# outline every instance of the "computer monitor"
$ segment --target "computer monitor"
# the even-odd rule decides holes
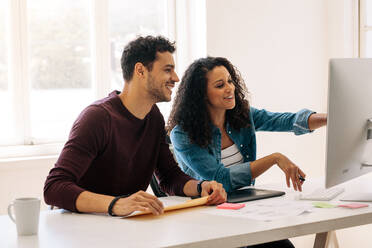
[[[331,59],[329,66],[328,108],[327,135],[326,158],[326,188],[342,183],[367,173],[372,172],[372,161],[368,161],[372,156],[367,156],[372,154],[372,124],[367,121],[372,118],[372,59]],[[343,200],[366,201],[372,201],[372,188],[369,194],[358,195],[357,192],[353,192],[352,197],[348,196]]]

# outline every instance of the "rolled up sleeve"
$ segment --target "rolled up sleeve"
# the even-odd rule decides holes
[[[308,120],[311,114],[315,113],[316,112],[306,109],[302,109],[295,114],[295,120],[293,126],[293,131],[295,135],[299,135],[309,133],[314,131],[312,130],[310,130],[308,124]]]
[[[251,185],[252,183],[252,177],[251,173],[250,162],[246,162],[239,164],[233,165],[229,167],[232,189],[237,189],[242,187]]]
[[[259,110],[251,107],[251,112],[253,121],[256,131],[267,131],[288,132],[292,132],[296,135],[300,135],[312,132],[308,126],[308,120],[311,114],[315,113],[315,112],[307,109],[303,109],[295,113],[283,112],[284,113],[276,112],[270,112],[264,109]]]

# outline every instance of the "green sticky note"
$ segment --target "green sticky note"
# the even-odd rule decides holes
[[[320,208],[333,208],[337,206],[335,205],[334,205],[324,202],[313,202],[313,204],[312,202],[313,206]]]

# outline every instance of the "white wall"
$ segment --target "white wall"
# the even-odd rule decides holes
[[[252,0],[230,0],[228,8],[225,0],[207,1],[207,53],[212,56],[225,56],[241,71],[251,96],[251,105],[260,108],[265,108],[272,111],[296,111],[306,107],[318,112],[326,112],[327,52],[327,15],[324,0],[310,0],[306,1],[290,0],[283,0],[279,1],[271,0],[256,1]],[[309,177],[322,175],[324,164],[325,132],[324,128],[314,134],[297,137],[292,134],[278,134],[258,133],[258,157],[264,156],[277,151],[287,155],[305,171]],[[267,177],[272,174],[274,180],[283,179],[282,174],[279,170],[273,170],[263,175],[262,182]]]
[[[352,0],[234,0],[230,1],[222,0],[207,0],[207,53],[211,56],[223,56],[228,58],[241,72],[250,93],[251,105],[260,108],[265,108],[272,111],[296,111],[305,107],[318,112],[326,112],[326,106],[328,71],[328,59],[332,57],[352,57],[354,50],[353,43]],[[261,133],[257,134],[258,144],[258,158],[276,151],[283,153],[304,170],[308,177],[317,177],[324,176],[325,156],[325,127],[311,134],[297,137],[291,134],[274,133]],[[358,240],[358,247],[370,247],[368,232],[372,231],[372,225],[337,231],[340,247],[356,247],[353,241]],[[281,171],[276,167],[262,175],[257,181],[257,184],[279,181],[285,184],[285,179]],[[296,247],[312,247],[315,234],[292,239]]]
[[[17,159],[0,160],[0,214],[6,214],[8,204],[14,199],[20,197],[38,197],[42,200],[41,209],[46,209],[46,206],[43,200],[43,188],[45,180],[50,170],[54,165],[57,158],[56,156],[43,156],[45,157],[40,157]]]

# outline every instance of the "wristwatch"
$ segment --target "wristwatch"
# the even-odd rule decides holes
[[[201,196],[202,188],[202,183],[208,180],[202,180],[198,182],[200,183],[197,184],[197,191],[199,195],[200,196]]]

